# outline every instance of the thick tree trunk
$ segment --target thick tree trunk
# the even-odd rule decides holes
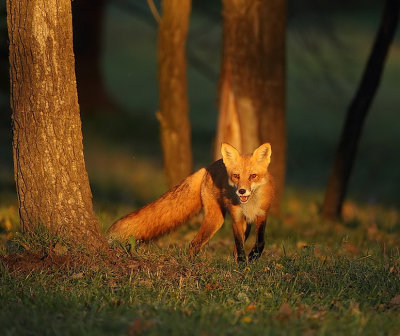
[[[105,6],[105,0],[98,0],[94,1],[88,0],[74,0],[72,3],[73,19],[74,41],[74,50],[76,62],[76,72],[79,101],[82,112],[92,112],[95,110],[110,110],[115,108],[114,104],[105,88],[101,65],[103,22]]]
[[[327,219],[335,219],[341,216],[343,202],[345,197],[357,150],[359,141],[366,116],[379,85],[387,54],[395,33],[398,21],[400,4],[400,0],[386,0],[385,7],[382,16],[380,26],[357,92],[351,103],[347,112],[347,116],[336,153],[332,171],[328,183],[325,195],[322,212],[323,217]]]
[[[14,168],[22,231],[35,231],[41,224],[55,234],[62,236],[73,244],[81,244],[91,249],[105,246],[105,240],[99,229],[99,225],[92,204],[92,197],[83,155],[82,137],[76,86],[72,40],[71,0],[7,0],[7,17],[9,33],[11,97],[10,101],[13,113],[13,144]]]
[[[276,181],[277,193],[272,212],[276,214],[280,213],[281,196],[284,188],[285,166],[286,137],[285,116],[285,43],[286,21],[286,2],[281,0],[255,1],[248,0],[238,1],[223,0],[223,43],[222,62],[219,89],[219,113],[218,126],[215,146],[215,159],[221,157],[219,152],[221,142],[228,142],[244,153],[248,153],[252,151],[263,142],[270,142],[272,146],[272,158],[270,170]]]
[[[163,152],[164,168],[166,173],[168,186],[170,187],[174,186],[191,173],[192,169],[191,137],[190,124],[188,117],[188,106],[185,49],[191,6],[191,0],[162,0],[162,18],[159,26],[158,39],[158,46],[160,109],[157,115],[160,122],[161,130],[161,139]]]

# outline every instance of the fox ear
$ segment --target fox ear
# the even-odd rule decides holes
[[[221,148],[221,152],[224,164],[226,165],[224,166],[229,166],[235,164],[238,160],[240,156],[239,152],[232,146],[226,143],[222,143]]]
[[[259,163],[263,163],[267,166],[269,165],[271,158],[271,145],[268,143],[264,143],[254,151],[252,157]]]

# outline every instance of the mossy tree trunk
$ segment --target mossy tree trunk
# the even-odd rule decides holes
[[[163,152],[164,166],[166,174],[168,186],[172,188],[192,172],[191,133],[188,115],[187,78],[186,80],[186,54],[185,50],[191,6],[191,0],[162,0],[162,15],[159,27],[158,36],[158,66],[160,111],[157,114],[161,128],[161,140]]]
[[[254,1],[248,0],[235,1],[223,0],[223,42],[222,61],[219,88],[219,115],[217,133],[215,144],[215,159],[220,157],[219,149],[221,142],[228,142],[244,153],[249,153],[263,142],[270,142],[272,146],[272,158],[270,170],[275,179],[277,192],[272,211],[278,215],[280,211],[281,196],[284,187],[286,160],[285,162],[286,142],[285,109],[285,52],[286,30],[286,2],[281,0]]]
[[[346,118],[336,153],[331,174],[329,178],[322,210],[322,216],[326,219],[337,219],[341,217],[343,203],[347,190],[357,151],[359,141],[361,136],[363,125],[369,109],[379,85],[385,62],[389,49],[395,34],[399,18],[400,0],[386,0],[378,32],[357,91],[348,109]]]
[[[7,19],[9,35],[11,97],[10,101],[12,110],[14,171],[18,198],[21,226],[23,231],[36,231],[41,224],[54,234],[62,236],[73,245],[83,245],[93,250],[106,245],[93,209],[91,192],[83,154],[82,136],[76,85],[72,36],[71,0],[7,0]]]

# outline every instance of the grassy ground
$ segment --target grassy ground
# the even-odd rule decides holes
[[[54,268],[42,266],[50,254],[54,258],[60,253],[54,245],[48,247],[42,258],[37,260],[34,267],[18,266],[7,268],[1,263],[0,290],[0,328],[2,335],[92,335],[142,334],[147,335],[239,335],[244,334],[283,335],[327,335],[331,334],[350,335],[397,335],[400,331],[400,321],[398,317],[400,310],[400,215],[397,210],[346,203],[343,222],[325,223],[320,221],[318,204],[312,201],[316,195],[310,195],[299,202],[299,195],[292,191],[285,202],[284,219],[270,219],[267,231],[267,247],[261,258],[252,264],[238,265],[233,261],[231,231],[229,220],[194,261],[187,258],[186,247],[197,230],[196,224],[190,224],[152,244],[126,247],[113,250],[124,260],[122,271],[90,263],[82,266]],[[0,219],[11,229],[17,225],[16,207],[0,208]],[[39,246],[23,240],[21,245],[10,245],[15,250],[19,247],[20,254],[30,249],[41,252]],[[101,212],[104,219],[114,215]]]

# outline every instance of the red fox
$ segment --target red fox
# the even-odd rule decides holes
[[[132,236],[139,241],[149,241],[176,228],[204,208],[204,219],[198,232],[190,244],[189,255],[194,256],[223,225],[225,213],[228,210],[233,220],[233,230],[235,246],[234,250],[236,260],[240,262],[246,261],[244,243],[250,233],[251,223],[255,222],[256,232],[256,242],[249,255],[249,260],[257,259],[261,254],[265,245],[264,238],[265,228],[268,212],[274,197],[274,186],[272,176],[267,172],[271,157],[271,147],[268,142],[259,147],[250,155],[242,155],[231,145],[223,143],[221,148],[222,159],[214,162],[207,168],[203,168],[186,178],[183,182],[166,193],[157,200],[136,211],[129,214],[115,222],[107,232],[112,239],[125,240]]]

